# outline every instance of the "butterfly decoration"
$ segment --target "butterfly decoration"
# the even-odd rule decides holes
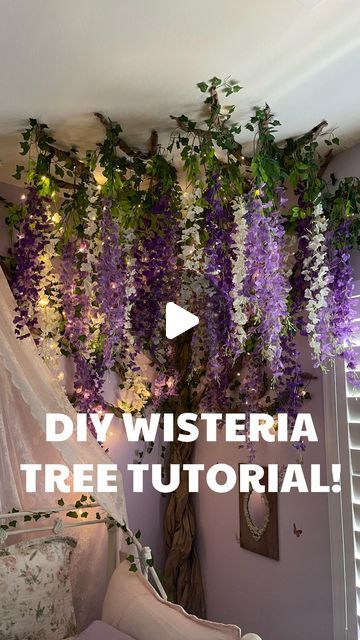
[[[297,529],[296,525],[297,524],[293,523],[293,531],[294,535],[298,538],[302,535],[303,531],[301,529]]]

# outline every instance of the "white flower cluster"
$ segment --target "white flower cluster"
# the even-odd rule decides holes
[[[327,326],[330,322],[328,301],[331,293],[329,286],[331,281],[331,277],[327,263],[327,249],[325,240],[325,236],[328,226],[326,218],[323,214],[323,208],[320,203],[314,209],[309,241],[308,246],[309,256],[305,258],[303,266],[303,275],[304,279],[308,284],[304,296],[307,301],[306,306],[308,317],[306,328],[309,338],[309,342],[313,352],[315,365],[319,366],[321,363],[321,340],[322,338],[321,329]]]
[[[246,339],[246,333],[244,327],[248,320],[245,310],[247,299],[242,293],[244,280],[246,275],[245,250],[245,245],[248,228],[245,216],[246,212],[245,204],[243,198],[239,197],[233,201],[232,206],[234,213],[235,231],[233,235],[233,249],[235,256],[232,262],[233,284],[233,288],[231,292],[231,296],[233,300],[233,321],[235,329],[235,338],[238,345],[241,349]]]
[[[83,282],[86,295],[88,296],[89,300],[93,300],[95,295],[93,283],[95,272],[95,267],[102,249],[102,243],[98,236],[99,227],[98,222],[99,192],[94,185],[89,184],[87,188],[87,195],[89,202],[86,213],[86,222],[84,226],[84,241],[83,248],[85,259],[82,264],[81,269],[84,278]],[[83,249],[80,243],[80,251]]]
[[[64,380],[64,376],[61,366],[61,353],[60,349],[62,316],[60,310],[60,300],[61,296],[59,279],[54,266],[56,258],[55,248],[58,241],[59,234],[53,230],[49,235],[48,240],[43,253],[39,258],[42,265],[42,271],[41,280],[39,284],[39,292],[38,301],[36,307],[36,312],[40,334],[38,342],[38,350],[41,356],[48,366],[52,376],[60,381]],[[61,221],[59,214],[51,212],[49,207],[48,212],[49,219],[56,225]]]
[[[121,409],[122,412],[133,412],[138,413],[145,407],[148,402],[151,395],[148,382],[144,376],[128,371],[126,373],[125,380],[122,386],[121,396],[117,403],[117,407]]]
[[[200,226],[199,222],[204,208],[198,204],[202,197],[202,191],[198,185],[193,192],[185,192],[182,196],[182,205],[183,219],[181,223],[181,229],[182,233],[180,242],[182,250],[181,256],[183,261],[184,268],[199,272],[203,262],[203,249],[201,245],[200,232]]]

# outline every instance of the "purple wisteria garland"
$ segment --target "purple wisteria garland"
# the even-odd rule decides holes
[[[329,269],[331,277],[331,284],[330,315],[331,339],[334,346],[334,356],[342,357],[346,361],[349,372],[348,377],[353,384],[359,385],[359,381],[354,373],[355,369],[355,352],[351,345],[354,333],[354,323],[355,311],[353,303],[352,305],[353,283],[352,269],[350,262],[350,249],[349,244],[350,226],[349,221],[344,221],[339,226],[330,240],[331,242],[329,250]]]
[[[62,252],[62,260],[60,270],[60,281],[62,288],[62,293],[64,320],[64,329],[65,353],[73,358],[74,366],[74,400],[76,409],[83,412],[92,411],[98,406],[102,406],[103,369],[94,362],[94,354],[89,349],[90,329],[91,323],[89,314],[91,313],[88,294],[85,289],[82,269],[85,259],[86,244],[83,240],[78,247],[75,241],[69,241],[64,246]]]
[[[245,252],[247,267],[247,272],[244,284],[244,292],[249,302],[254,323],[251,332],[257,334],[256,351],[261,354],[268,363],[274,378],[279,378],[283,374],[284,365],[282,358],[282,342],[281,338],[288,315],[288,298],[290,287],[285,274],[284,229],[281,223],[281,214],[275,209],[271,201],[263,202],[261,189],[255,189],[248,202],[249,227]]]
[[[110,371],[119,374],[119,386],[128,395],[116,406],[139,412],[148,404],[176,403],[185,385],[194,408],[220,409],[229,404],[235,411],[243,400],[260,409],[269,404],[294,416],[300,404],[303,381],[296,338],[297,333],[307,336],[315,365],[325,370],[339,355],[346,360],[350,379],[356,383],[351,297],[352,285],[349,251],[354,239],[354,220],[341,219],[354,209],[349,193],[345,206],[329,195],[320,179],[314,179],[316,144],[301,142],[292,153],[277,148],[271,127],[279,125],[267,110],[258,109],[246,127],[251,132],[256,124],[258,140],[252,160],[243,156],[232,138],[239,128],[231,128],[217,105],[217,84],[202,83],[201,90],[209,90],[210,117],[200,130],[185,116],[174,119],[188,134],[173,140],[180,152],[187,185],[183,190],[173,163],[156,144],[148,154],[118,145],[121,126],[101,118],[107,133],[97,152],[89,152],[84,160],[78,159],[76,151],[58,151],[46,127],[32,120],[22,143],[24,155],[35,140],[37,160],[30,154],[26,201],[13,226],[17,232],[13,288],[17,303],[15,333],[22,338],[26,325],[38,343],[40,351],[61,381],[60,354],[72,357],[74,365],[74,404],[82,411],[105,409],[104,384]],[[179,344],[165,339],[165,306],[168,301],[176,301],[200,316],[199,328],[189,338],[189,358],[181,360]],[[64,202],[57,202],[58,178],[73,178]],[[291,207],[287,201],[287,179],[298,197],[298,207]],[[95,184],[93,172],[97,162],[103,169],[104,187]],[[216,145],[226,151],[228,163],[216,157]],[[144,354],[148,359],[152,376],[142,364]],[[266,380],[263,399],[259,380]],[[186,359],[187,372],[179,370]],[[247,366],[246,376],[236,374]],[[227,93],[232,92],[232,85],[225,84]]]
[[[272,200],[265,196],[264,185],[253,189],[235,204],[223,195],[223,188],[218,175],[212,175],[203,194],[198,190],[200,217],[196,219],[196,253],[210,287],[204,290],[205,302],[206,334],[199,340],[193,340],[193,348],[201,350],[199,356],[193,355],[194,375],[190,373],[189,381],[198,381],[199,361],[206,359],[206,392],[201,405],[208,409],[222,407],[231,383],[234,363],[246,353],[256,366],[251,368],[253,379],[241,384],[237,396],[257,406],[263,406],[250,389],[256,389],[255,369],[267,370],[279,410],[295,415],[301,403],[302,374],[294,336],[296,325],[306,335],[314,325],[318,333],[322,366],[339,355],[345,359],[351,372],[354,367],[353,352],[350,346],[353,331],[351,298],[352,284],[349,250],[347,240],[349,224],[345,222],[331,233],[323,223],[322,210],[314,208],[314,222],[309,225],[309,218],[298,222],[299,239],[294,258],[291,280],[287,276],[288,258],[286,254],[284,221],[281,208],[287,205],[283,188],[275,189]],[[155,379],[150,400],[157,406],[178,393],[178,377],[173,359],[173,344],[164,342],[162,328],[165,303],[174,296],[181,280],[178,273],[182,233],[181,222],[172,192],[161,193],[160,188],[157,196],[153,197],[151,211],[143,212],[135,229],[122,238],[118,210],[110,198],[98,194],[89,210],[90,217],[82,237],[62,243],[59,273],[64,324],[60,347],[63,353],[71,355],[74,362],[74,402],[79,411],[100,410],[104,407],[103,386],[107,374],[115,365],[126,366],[136,376],[142,374],[135,355],[147,350],[155,362]],[[40,195],[33,186],[27,189],[26,213],[19,229],[16,247],[19,257],[14,274],[13,289],[17,301],[16,332],[20,335],[26,325],[38,340],[36,310],[41,276],[41,259],[54,227],[49,209],[50,199]],[[190,218],[186,235],[186,255],[192,255]],[[245,340],[235,342],[237,317],[241,323],[239,329]],[[233,213],[241,210],[238,218],[243,226],[241,235]],[[131,388],[132,378],[126,377],[126,388]],[[309,306],[310,316],[304,315],[304,304]],[[241,252],[236,244],[241,236],[243,245]],[[132,308],[131,317],[126,319],[128,305]],[[244,259],[239,275],[238,259]],[[127,285],[130,280],[132,284],[129,295]],[[236,307],[237,295],[242,305]],[[316,296],[310,308],[311,295]]]
[[[179,279],[176,275],[178,243],[180,237],[179,218],[179,212],[174,206],[171,191],[163,194],[159,191],[153,205],[151,215],[147,212],[141,219],[140,226],[135,233],[135,237],[132,249],[133,260],[133,284],[134,290],[130,300],[132,306],[131,325],[137,351],[146,350],[160,369],[169,367],[168,358],[171,358],[172,346],[164,341],[164,328],[165,304],[174,296],[179,284]]]
[[[207,311],[206,340],[208,348],[208,361],[207,374],[209,378],[207,401],[211,407],[217,408],[221,407],[229,381],[228,376],[228,369],[231,362],[230,352],[232,341],[232,306],[233,300],[232,296],[233,282],[232,264],[235,256],[233,250],[232,234],[235,230],[233,212],[229,204],[224,201],[221,195],[221,183],[218,174],[210,177],[210,185],[203,195],[206,203],[203,215],[207,238],[204,247],[204,274],[212,285],[214,290],[207,301]]]
[[[21,222],[15,243],[14,250],[17,260],[12,282],[12,288],[17,304],[14,321],[16,335],[21,339],[29,335],[28,330],[33,333],[34,339],[39,339],[35,331],[37,327],[36,305],[38,301],[43,268],[40,259],[42,253],[49,240],[49,235],[53,226],[51,222],[48,210],[50,199],[40,195],[33,186],[28,186],[26,190],[26,197],[24,201],[25,214]]]

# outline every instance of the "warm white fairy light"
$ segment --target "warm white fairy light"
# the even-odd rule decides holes
[[[49,300],[48,296],[42,296],[39,300],[38,304],[39,304],[40,307],[44,308],[48,306],[50,301]]]

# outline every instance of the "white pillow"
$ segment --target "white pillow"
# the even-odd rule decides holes
[[[76,628],[70,581],[70,559],[77,540],[67,537],[53,537],[37,539],[9,546],[0,550],[0,640],[61,640],[75,634]]]
[[[102,620],[138,640],[240,640],[241,636],[240,630],[237,626],[210,622],[200,619],[195,616],[187,614],[181,606],[164,601],[155,590],[139,572],[134,573],[129,571],[129,562],[123,561],[113,574],[105,596],[102,613]]]

